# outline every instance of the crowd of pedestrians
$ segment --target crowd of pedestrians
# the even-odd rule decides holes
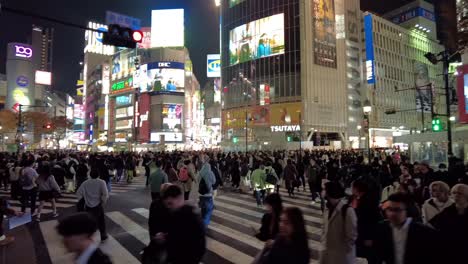
[[[148,226],[150,243],[142,252],[143,263],[199,263],[205,252],[205,234],[215,207],[217,191],[252,194],[252,201],[265,211],[260,227],[252,235],[266,243],[253,262],[259,264],[286,263],[309,263],[311,257],[303,213],[299,208],[283,206],[280,188],[285,188],[290,199],[295,199],[298,192],[310,194],[310,206],[319,206],[323,214],[322,252],[319,257],[322,264],[351,264],[360,261],[382,264],[445,263],[466,263],[468,256],[468,174],[462,161],[451,156],[448,166],[441,163],[435,171],[425,160],[411,163],[405,154],[395,150],[391,152],[373,152],[371,161],[367,163],[361,153],[353,151],[288,151],[237,153],[206,152],[138,153],[65,153],[45,152],[23,154],[22,156],[2,155],[0,159],[4,165],[0,172],[3,185],[11,190],[11,199],[21,199],[23,213],[27,206],[39,222],[44,202],[52,202],[53,217],[57,217],[54,200],[63,192],[75,192],[79,200],[78,210],[87,212],[91,219],[82,213],[61,219],[58,232],[65,237],[80,235],[87,247],[74,250],[80,257],[87,252],[87,257],[109,261],[94,242],[89,241],[91,234],[99,229],[102,242],[107,239],[104,217],[105,205],[111,191],[110,181],[131,182],[137,174],[137,168],[142,168],[151,197]],[[2,200],[1,214],[22,214],[8,209],[7,201]],[[71,230],[69,225],[83,220],[88,223],[78,230]],[[0,245],[11,243],[2,232],[0,236]],[[192,196],[198,198],[198,204],[187,202]],[[39,197],[39,207],[36,213],[36,198]],[[177,252],[182,246],[184,254]]]

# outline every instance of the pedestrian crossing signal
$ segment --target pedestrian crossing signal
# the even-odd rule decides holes
[[[287,136],[287,142],[291,142],[292,140],[292,136]]]
[[[432,121],[432,131],[434,132],[438,132],[442,131],[443,128],[440,118],[434,118]]]
[[[233,137],[233,143],[236,143],[234,144],[238,143],[238,138],[237,137]]]

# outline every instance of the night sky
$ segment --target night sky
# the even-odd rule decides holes
[[[89,20],[105,23],[105,11],[108,10],[140,18],[143,26],[151,26],[151,10],[163,8],[185,8],[186,43],[193,61],[195,73],[202,87],[206,81],[206,54],[219,52],[217,11],[213,0],[84,0],[76,1],[54,0],[5,0],[1,3],[7,7],[26,11],[85,26]],[[5,12],[0,12],[0,73],[5,73],[5,58],[7,43],[12,42],[30,42],[31,24],[55,27],[53,66],[53,89],[68,92],[73,94],[76,81],[79,77],[80,68],[79,63],[83,59],[84,37],[84,31],[79,29],[51,24],[49,22]],[[369,10],[380,13],[395,8],[411,0],[361,0],[362,10]],[[133,6],[132,3],[139,3]]]

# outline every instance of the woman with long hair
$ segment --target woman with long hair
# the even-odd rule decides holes
[[[164,170],[168,177],[168,179],[170,183],[177,183],[178,181],[178,177],[177,172],[174,168],[171,162],[169,161],[168,160],[165,164]]]
[[[290,208],[286,208],[281,215],[280,219],[278,235],[274,241],[270,243],[267,243],[265,248],[254,261],[254,263],[269,264],[281,264],[285,263],[304,264],[308,264],[310,260],[310,252],[308,246],[308,239],[306,231],[303,213],[299,208],[292,207]]]
[[[267,196],[264,201],[265,207],[267,211],[263,216],[261,222],[261,227],[258,233],[255,235],[259,240],[263,241],[274,240],[279,231],[279,227],[280,217],[283,209],[282,200],[279,194],[274,193]]]
[[[50,172],[50,167],[48,164],[40,167],[38,171],[39,176],[36,182],[38,186],[39,196],[39,204],[37,217],[37,221],[40,221],[41,213],[42,210],[46,201],[51,203],[53,210],[53,218],[58,216],[56,209],[56,205],[55,196],[60,193],[60,188],[57,183],[54,177]]]

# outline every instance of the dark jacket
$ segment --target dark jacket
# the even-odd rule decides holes
[[[260,231],[259,233],[255,235],[259,240],[264,241],[270,240],[275,238],[279,231],[279,218],[276,219],[275,224],[274,222],[272,227],[273,215],[270,213],[265,213],[262,218]]]
[[[358,232],[358,236],[356,242],[356,255],[359,257],[365,257],[369,256],[371,249],[364,245],[364,241],[369,240],[374,240],[375,235],[375,231],[379,223],[382,219],[378,205],[378,199],[376,203],[370,195],[364,195],[359,201],[355,211],[358,221],[358,227],[357,225]]]
[[[437,236],[437,232],[433,229],[416,222],[412,221],[409,227],[405,251],[404,264],[431,264],[444,263],[438,261],[440,258],[439,254],[440,250],[436,241],[440,241]],[[377,228],[374,243],[375,251],[378,259],[378,263],[394,264],[394,246],[392,229],[388,220],[380,223]]]
[[[89,258],[87,263],[90,264],[112,264],[112,262],[109,257],[98,248]]]
[[[161,200],[157,200],[152,202],[150,207],[148,223],[150,239],[152,239],[156,234],[160,232],[165,233],[167,232],[169,224],[169,216],[170,212],[169,211],[163,204]]]
[[[278,237],[274,242],[271,249],[267,251],[262,260],[261,264],[282,264],[286,263],[303,264],[308,264],[310,260],[310,253],[308,248],[302,248],[292,243],[287,243],[283,238]]]
[[[170,213],[167,233],[166,244],[168,256],[168,262],[172,264],[198,264],[201,260],[206,250],[205,229],[203,224],[199,215],[195,213],[193,207],[185,204],[183,207],[174,212]]]
[[[458,214],[455,204],[445,209],[429,221],[430,223],[435,229],[440,231],[443,243],[444,259],[450,259],[450,263],[456,264],[467,263],[468,261],[468,211],[467,209],[463,215]]]

